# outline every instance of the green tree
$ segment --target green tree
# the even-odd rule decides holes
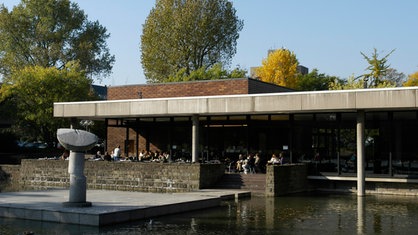
[[[13,74],[13,83],[9,82],[4,83],[0,89],[0,102],[5,102],[14,104],[16,108],[15,118],[16,132],[20,135],[24,135],[35,140],[51,141],[55,139],[56,129],[65,126],[69,126],[69,121],[65,119],[53,118],[53,102],[59,102],[92,100],[93,96],[91,89],[91,79],[87,78],[76,63],[69,63],[60,70],[54,67],[45,68],[40,66],[29,66],[19,70]]]
[[[335,76],[331,76],[321,73],[319,73],[318,69],[313,69],[310,73],[302,75],[303,74],[299,74],[298,77],[296,81],[296,89],[299,90],[306,91],[327,90],[329,89],[329,85],[336,80],[339,80],[339,78]]]
[[[231,71],[224,69],[221,64],[216,64],[208,69],[202,67],[198,69],[193,71],[189,75],[185,68],[179,70],[175,76],[171,76],[165,81],[170,82],[193,81],[200,80],[214,80],[219,79],[238,78],[242,78],[246,77],[246,71],[240,68],[239,66]]]
[[[230,72],[228,76],[230,77],[228,78],[245,78],[247,75],[247,71],[244,69],[240,68],[240,66],[238,66],[231,71]]]
[[[23,0],[10,11],[4,5],[0,5],[0,74],[7,78],[11,73],[27,66],[55,67],[60,69],[64,67],[66,63],[76,60],[87,75],[100,77],[101,75],[105,76],[110,73],[114,62],[114,56],[110,54],[106,44],[106,40],[109,36],[105,27],[101,26],[97,21],[91,22],[87,18],[83,11],[79,9],[78,5],[67,0]]]
[[[376,48],[374,48],[374,51],[371,57],[369,57],[362,52],[360,52],[369,65],[366,69],[369,72],[361,76],[363,78],[364,82],[364,88],[377,87],[378,87],[380,83],[382,83],[390,67],[391,66],[387,64],[387,60],[390,55],[395,51],[393,50],[381,58],[379,60],[379,55]]]
[[[335,79],[329,85],[329,90],[340,90],[359,89],[363,89],[366,87],[365,84],[366,81],[362,79],[359,79],[353,76],[350,76],[347,80]],[[389,81],[383,80],[375,86],[369,87],[367,88],[380,88],[391,87],[395,87],[395,84]]]
[[[148,16],[143,27],[143,32],[141,38],[141,62],[148,82],[165,82],[173,77],[178,77],[178,73],[183,74],[187,77],[197,70],[207,70],[219,63],[229,65],[231,59],[236,52],[236,46],[239,33],[243,27],[243,21],[238,19],[236,12],[231,2],[226,0],[158,0]]]
[[[342,90],[359,89],[363,89],[364,87],[364,80],[355,78],[354,76],[350,76],[347,80],[337,79],[336,79],[329,84],[329,90]]]
[[[268,57],[262,61],[262,66],[256,69],[256,77],[265,82],[273,83],[278,85],[287,87],[292,88],[297,88],[297,67],[299,63],[295,53],[287,49],[280,49],[269,52]]]

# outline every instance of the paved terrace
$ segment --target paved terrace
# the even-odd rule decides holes
[[[210,189],[187,193],[147,193],[97,190],[87,190],[87,200],[92,202],[93,207],[75,208],[71,208],[63,207],[62,203],[68,201],[69,190],[59,190],[16,192],[0,193],[0,217],[24,219],[33,220],[82,225],[100,226],[114,224],[166,215],[219,206],[222,200],[231,200],[250,196],[250,192],[238,190],[222,190]]]

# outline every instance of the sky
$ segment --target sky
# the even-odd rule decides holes
[[[231,68],[238,66],[249,71],[251,67],[260,66],[269,49],[285,48],[293,51],[296,55],[300,64],[311,70],[315,68],[321,73],[342,78],[364,74],[368,65],[361,52],[371,57],[375,47],[381,58],[394,49],[395,50],[388,58],[388,64],[399,72],[408,75],[418,71],[418,0],[353,0],[347,1],[325,0],[232,0],[238,18],[244,20],[244,26],[237,43],[237,52],[231,62]],[[90,21],[97,21],[108,30],[110,37],[107,42],[110,51],[116,58],[112,73],[108,78],[104,78],[99,84],[114,86],[146,83],[140,60],[141,55],[140,46],[140,39],[143,25],[150,11],[155,6],[155,0],[72,0],[87,14]],[[20,2],[19,0],[3,0],[2,2],[9,10]]]

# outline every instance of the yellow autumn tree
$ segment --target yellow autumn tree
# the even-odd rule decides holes
[[[418,72],[414,72],[416,73],[411,74],[408,76],[408,80],[404,83],[403,82],[403,86],[407,87],[408,86],[418,86]]]
[[[299,63],[296,57],[295,53],[287,49],[282,48],[282,49],[275,50],[269,53],[267,58],[262,61],[262,66],[258,68],[255,72],[257,77],[261,80],[265,82],[273,83],[278,85],[287,87],[292,88],[296,88],[297,71],[297,67]]]

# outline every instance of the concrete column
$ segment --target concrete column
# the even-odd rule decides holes
[[[360,196],[364,196],[365,194],[365,167],[364,169],[365,157],[364,135],[365,125],[365,114],[363,110],[358,110],[360,111],[357,111],[357,143],[357,195]]]
[[[81,152],[77,152],[71,151],[69,158],[69,164],[68,171],[70,175],[70,186],[69,203],[83,203],[91,204],[88,202],[86,202],[86,178],[84,175],[84,170],[85,154]]]
[[[193,115],[192,118],[192,162],[198,162],[199,150],[199,116],[197,115]]]

